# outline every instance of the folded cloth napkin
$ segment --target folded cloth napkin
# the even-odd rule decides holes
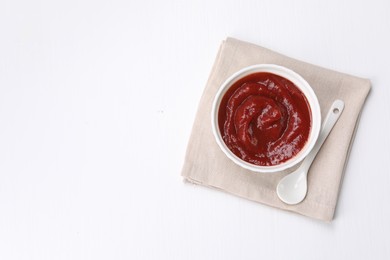
[[[219,189],[232,194],[254,201],[278,208],[291,211],[317,219],[328,221],[333,219],[344,170],[357,126],[360,113],[370,89],[370,80],[360,78],[326,69],[293,59],[259,46],[234,39],[229,38],[222,43],[205,89],[200,101],[187,149],[182,175],[189,182]],[[247,66],[262,63],[281,65],[291,69],[305,78],[314,90],[321,106],[322,118],[324,118],[335,98],[345,101],[345,108],[341,116],[319,152],[310,169],[308,176],[308,192],[304,201],[296,205],[288,205],[279,200],[276,193],[276,187],[280,179],[284,177],[289,171],[269,174],[257,173],[241,168],[228,159],[218,146],[212,133],[210,116],[212,103],[217,91],[221,85],[230,75]]]

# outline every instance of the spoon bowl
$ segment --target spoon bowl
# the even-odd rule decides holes
[[[277,187],[277,193],[280,199],[284,202],[288,204],[296,204],[300,202],[305,198],[307,191],[307,172],[300,168],[298,170],[288,175],[282,179],[279,183]]]

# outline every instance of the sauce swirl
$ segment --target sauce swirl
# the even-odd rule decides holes
[[[243,160],[256,165],[263,166],[268,166],[277,165],[290,159],[296,155],[304,146],[308,139],[311,127],[311,116],[310,107],[306,98],[301,90],[290,81],[280,76],[270,73],[259,72],[248,75],[234,83],[224,95],[220,104],[218,115],[218,122],[220,131],[223,139],[228,148],[237,156]]]

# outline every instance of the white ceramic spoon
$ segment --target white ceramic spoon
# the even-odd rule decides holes
[[[306,157],[298,169],[286,176],[278,183],[277,190],[278,197],[284,202],[291,205],[300,203],[305,197],[307,192],[307,174],[310,167],[313,161],[325,140],[340,116],[344,108],[344,102],[340,100],[336,100],[332,105],[323,123],[319,136],[315,145],[310,152]]]

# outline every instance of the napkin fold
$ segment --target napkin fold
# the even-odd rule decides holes
[[[182,174],[185,180],[200,185],[216,188],[243,198],[274,207],[298,213],[306,216],[325,221],[329,221],[333,219],[344,171],[356,130],[360,113],[371,87],[369,80],[349,75],[323,68],[294,59],[256,45],[231,38],[227,38],[222,44],[200,101],[186,153]],[[319,152],[310,169],[308,176],[308,192],[304,201],[296,205],[288,205],[279,200],[276,193],[276,187],[278,183],[289,171],[270,174],[257,173],[241,168],[228,159],[218,146],[212,133],[211,124],[211,111],[212,103],[217,91],[221,85],[230,75],[247,66],[261,63],[276,64],[289,68],[301,75],[311,85],[317,96],[321,107],[322,119],[325,117],[331,105],[336,98],[345,101],[345,108],[341,116]]]

